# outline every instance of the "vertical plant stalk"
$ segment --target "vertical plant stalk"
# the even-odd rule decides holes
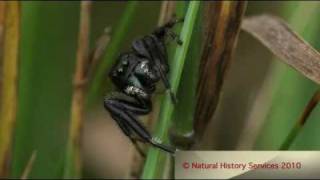
[[[20,3],[17,1],[12,1],[10,2],[6,2],[5,6],[5,17],[4,21],[5,25],[4,32],[4,47],[3,54],[2,77],[2,85],[0,101],[1,106],[0,115],[0,177],[4,178],[9,175],[10,151],[12,143],[12,135],[16,119],[17,105],[17,92],[18,64],[19,44],[20,36]]]
[[[173,92],[176,93],[178,88],[181,77],[182,71],[186,57],[187,51],[190,44],[190,41],[196,18],[200,3],[199,1],[191,1],[189,6],[182,29],[180,38],[183,42],[182,46],[177,47],[176,50],[171,67],[170,81],[171,83]],[[167,154],[156,148],[150,147],[148,152],[146,161],[142,175],[142,179],[160,178],[165,165],[164,160]],[[168,131],[171,124],[171,120],[174,108],[170,98],[169,94],[166,94],[163,101],[161,105],[161,109],[156,129],[155,136],[163,140],[168,140]]]
[[[160,26],[164,24],[166,22],[168,22],[173,15],[176,4],[176,2],[174,1],[163,1],[161,5],[160,13],[158,21],[158,26]]]
[[[280,148],[280,150],[288,150],[293,142],[305,124],[312,111],[313,111],[320,100],[320,90],[317,90],[314,94],[313,96],[308,103],[299,119],[298,120],[296,124],[290,132],[288,136],[283,143]]]
[[[0,1],[0,43],[1,43],[0,47],[2,46],[3,34],[4,23],[5,13],[5,5],[6,3],[4,1]]]
[[[170,19],[173,15],[176,4],[176,2],[172,1],[163,1],[161,5],[160,13],[158,21],[158,27],[169,21]],[[158,114],[158,111],[155,111],[155,108],[158,108],[158,105],[154,105],[154,110],[150,113],[146,123],[147,124],[147,128],[151,129],[152,128],[154,124],[154,120],[156,119],[156,115]],[[156,103],[160,102],[158,101],[154,102]]]
[[[2,1],[0,1],[0,55],[4,54],[3,53],[3,35],[5,15],[5,8],[6,2]],[[1,79],[2,69],[2,57],[0,57],[0,93],[1,93],[2,77]],[[1,108],[1,103],[0,105],[0,110]]]
[[[197,95],[197,103],[195,115],[195,133],[197,139],[201,139],[207,125],[212,118],[217,107],[221,93],[221,91],[232,57],[237,42],[241,21],[246,8],[246,1],[220,1],[218,2],[206,2],[207,6],[205,10],[205,37],[208,37],[204,41],[204,46],[201,59]]]
[[[175,12],[177,5],[178,4],[174,1],[163,1],[161,6],[160,13],[158,21],[158,27],[164,24],[170,20],[173,16]],[[159,113],[161,98],[160,96],[156,96],[157,100],[155,101],[153,106],[154,106],[153,110],[150,114],[147,121],[147,126],[150,130],[153,127],[155,122],[154,121],[156,120]],[[179,18],[179,15],[178,16]]]
[[[172,17],[175,9],[176,3],[175,1],[162,1],[159,16],[157,25],[158,27],[169,21]],[[134,151],[132,156],[130,172],[130,178],[138,178],[143,168],[143,157],[136,151]],[[159,103],[161,100],[161,98],[158,94],[155,98],[156,100],[154,101],[153,108],[152,112],[150,113],[146,119],[146,128],[150,130],[152,129],[155,123],[156,117],[158,116],[159,112]],[[144,149],[146,148],[146,147],[145,143],[140,146]]]
[[[71,109],[71,117],[68,141],[67,148],[67,152],[65,168],[65,178],[79,178],[81,175],[81,149],[80,145],[81,137],[81,133],[84,115],[85,95],[86,70],[86,66],[88,62],[89,52],[89,39],[90,27],[91,7],[92,5],[90,1],[82,1],[81,4],[80,17],[80,21],[79,34],[77,56],[76,63],[76,67],[74,76],[73,93]]]
[[[196,104],[196,88],[198,80],[198,73],[200,61],[202,45],[203,35],[203,27],[202,22],[203,6],[204,2],[202,2],[200,6],[194,28],[193,33],[191,39],[192,44],[189,47],[182,75],[182,77],[177,94],[178,102],[177,102],[173,118],[174,119],[173,124],[170,130],[170,140],[177,148],[182,149],[190,149],[194,143],[194,116]],[[184,10],[182,14],[186,14]]]

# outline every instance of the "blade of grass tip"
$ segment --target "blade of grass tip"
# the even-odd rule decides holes
[[[280,148],[280,150],[288,150],[290,146],[297,136],[303,127],[311,113],[315,108],[318,103],[319,103],[320,99],[320,90],[317,90],[313,96],[308,103],[303,112],[301,116],[296,123],[296,124],[291,131],[283,143]]]
[[[101,94],[100,91],[103,84],[106,79],[107,70],[108,70],[115,61],[118,54],[118,51],[125,37],[127,32],[130,30],[130,26],[133,18],[134,18],[134,14],[138,6],[138,1],[129,1],[127,5],[123,15],[119,23],[112,31],[111,38],[110,42],[105,53],[105,56],[102,61],[100,61],[93,75],[92,80],[90,83],[88,91],[88,95],[86,101],[87,106],[91,106],[99,96]]]
[[[2,85],[0,102],[1,106],[0,115],[0,177],[5,178],[9,173],[10,154],[11,149],[14,126],[16,120],[17,106],[17,92],[18,84],[17,86],[18,68],[19,40],[20,38],[20,3],[17,1],[12,1],[10,2],[6,2],[5,6],[5,13],[4,40],[3,60],[2,71]]]
[[[164,24],[167,20],[167,18],[166,18],[168,13],[169,7],[168,7],[170,3],[170,1],[162,1],[161,5],[159,18],[158,21],[158,26],[160,26]]]
[[[87,80],[88,82],[92,76],[93,73],[97,67],[98,64],[101,59],[102,55],[103,55],[110,40],[110,33],[111,29],[110,27],[106,27],[104,30],[103,34],[99,36],[92,51],[90,52],[88,60],[86,66],[87,66],[85,74],[86,78],[86,80],[85,84],[87,84]]]
[[[35,160],[37,155],[37,151],[35,149],[32,153],[32,154],[24,170],[20,179],[28,179],[28,177],[31,171]]]
[[[173,15],[176,5],[177,2],[173,1],[162,1],[161,8],[160,7],[160,12],[157,25],[160,26],[169,21],[173,16]],[[178,14],[177,16],[179,16]]]
[[[243,29],[248,32],[249,32],[258,39],[271,51],[276,55],[283,61],[295,69],[306,77],[312,80],[316,83],[320,84],[320,53],[316,50],[291,29],[289,27],[283,20],[274,16],[268,15],[259,15],[261,16],[256,16],[245,19],[243,23]]]
[[[81,177],[81,148],[80,150],[81,132],[84,115],[85,89],[86,73],[86,66],[89,56],[89,41],[90,25],[91,9],[92,3],[89,1],[81,1],[80,20],[77,55],[76,66],[74,77],[73,88],[73,93],[71,109],[71,116],[69,134],[67,148],[65,163],[65,167],[64,178],[77,178]]]
[[[185,20],[182,27],[181,36],[180,36],[183,43],[181,46],[177,47],[171,67],[170,81],[171,83],[173,92],[176,93],[178,88],[179,82],[181,78],[182,71],[186,57],[187,51],[190,44],[191,35],[194,28],[197,13],[200,5],[200,1],[191,1],[189,5]],[[163,101],[161,105],[161,109],[156,129],[155,136],[163,140],[168,140],[168,132],[173,112],[174,107],[171,101],[170,95],[166,94]],[[159,172],[164,169],[158,162],[161,161],[160,158],[165,158],[165,153],[156,148],[150,147],[147,156],[146,161],[142,175],[142,179],[150,179],[159,177]]]
[[[206,127],[212,118],[219,102],[222,87],[230,65],[237,41],[240,30],[240,26],[246,7],[246,1],[220,1],[218,2],[207,2],[208,4],[206,11],[205,28],[206,39],[204,41],[204,45],[200,65],[198,86],[197,93],[197,102],[195,115],[196,119],[194,126],[195,126],[195,135],[197,139],[201,139]]]

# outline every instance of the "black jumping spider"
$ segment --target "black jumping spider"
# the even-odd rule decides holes
[[[104,106],[109,112],[111,116],[117,123],[124,133],[129,137],[132,142],[136,145],[136,141],[140,141],[145,143],[149,143],[154,146],[170,153],[174,153],[175,149],[163,144],[158,138],[153,137],[137,119],[137,115],[147,115],[152,109],[151,97],[155,90],[156,83],[161,80],[164,84],[165,87],[170,93],[172,101],[175,102],[175,97],[170,87],[170,84],[167,75],[169,71],[168,56],[165,45],[166,37],[170,36],[174,40],[180,45],[182,44],[177,35],[171,30],[175,24],[184,21],[175,19],[156,29],[152,33],[134,41],[133,40],[131,51],[121,54],[118,58],[116,63],[112,68],[109,76],[120,92],[106,97],[104,101]],[[143,154],[140,148],[137,148],[139,152]]]

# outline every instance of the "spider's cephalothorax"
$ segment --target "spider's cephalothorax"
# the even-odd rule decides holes
[[[116,63],[112,68],[109,76],[120,92],[115,95],[107,96],[104,101],[104,106],[109,112],[111,116],[117,123],[121,129],[131,140],[136,145],[137,140],[145,143],[149,143],[167,152],[174,153],[175,149],[165,145],[157,138],[153,137],[139,121],[136,116],[148,114],[152,109],[151,97],[156,87],[156,83],[161,80],[164,84],[165,88],[169,91],[173,102],[176,102],[175,97],[171,90],[167,75],[169,71],[168,58],[165,43],[166,37],[169,36],[179,44],[182,43],[176,34],[171,30],[174,25],[183,20],[172,20],[163,26],[159,27],[152,33],[134,41],[132,45],[131,51],[121,54]],[[142,153],[139,147],[138,150]]]

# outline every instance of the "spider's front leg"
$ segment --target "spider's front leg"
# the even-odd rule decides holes
[[[163,41],[163,43],[165,38],[168,34],[178,45],[182,45],[182,42],[178,35],[172,29],[176,24],[181,23],[184,21],[184,18],[177,19],[176,17],[173,17],[170,21],[154,30],[153,34],[159,39]]]
[[[158,73],[165,87],[169,92],[171,97],[172,102],[175,104],[177,101],[177,99],[171,87],[171,85],[167,76],[169,70],[168,57],[166,49],[164,42],[159,39],[154,35],[149,35],[139,39],[135,40],[132,44],[133,49],[138,55],[143,56],[148,59]]]
[[[139,122],[136,116],[146,114],[150,112],[152,106],[151,101],[142,102],[136,101],[136,102],[123,99],[115,97],[111,97],[104,100],[104,105],[111,115],[111,116],[117,123],[121,129],[134,143],[137,139],[133,137],[136,135],[139,137],[139,141],[152,144],[152,145],[170,153],[174,153],[175,150],[163,144],[157,138],[153,138],[143,125]]]

